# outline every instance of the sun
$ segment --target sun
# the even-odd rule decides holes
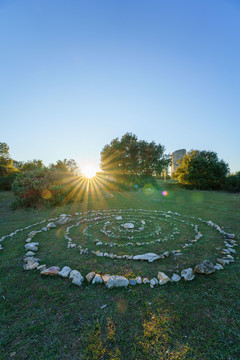
[[[92,165],[87,165],[82,168],[82,172],[83,176],[84,176],[89,179],[90,179],[96,176],[96,171],[97,173],[98,169],[96,166]]]

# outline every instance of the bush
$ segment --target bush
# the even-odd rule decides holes
[[[233,192],[240,192],[240,172],[236,172],[238,173],[230,175],[226,178],[225,186],[225,190]]]
[[[28,207],[49,206],[53,206],[58,205],[64,202],[69,202],[73,200],[69,195],[74,186],[72,181],[77,178],[70,173],[66,173],[62,171],[58,171],[54,169],[35,169],[19,174],[15,179],[13,183],[12,188],[16,198],[13,204],[14,207]]]
[[[216,190],[223,189],[225,184],[226,179],[229,169],[227,164],[223,160],[219,160],[217,154],[213,152],[208,151],[204,151],[192,150],[185,155],[181,163],[178,167],[172,177],[180,181],[178,182],[187,187],[205,190]]]
[[[0,176],[0,191],[10,191],[13,183],[17,175],[17,173],[12,174],[7,176]]]

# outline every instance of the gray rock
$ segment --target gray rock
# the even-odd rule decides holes
[[[41,275],[45,275],[54,276],[58,274],[60,270],[60,268],[56,266],[53,266],[41,271]]]
[[[95,272],[91,272],[87,274],[86,277],[87,281],[89,282],[93,281],[92,280],[95,276],[96,275]]]
[[[214,272],[215,272],[215,270],[214,266],[211,262],[207,260],[203,260],[203,261],[195,266],[194,271],[195,273],[206,274],[210,274]]]
[[[58,275],[64,278],[68,277],[69,273],[70,275],[71,269],[71,268],[67,266],[64,266],[60,272],[59,271]]]
[[[137,255],[133,256],[133,260],[144,260],[150,262],[160,259],[160,258],[161,257],[154,253],[145,253],[147,254]]]
[[[29,251],[23,256],[26,257],[35,256],[35,252],[31,251]]]
[[[33,231],[28,234],[28,238],[32,238],[38,233],[35,231]]]
[[[33,243],[29,243],[24,246],[26,250],[35,251],[39,250],[38,249],[38,247],[39,243],[37,242],[31,242]]]
[[[142,284],[142,278],[139,276],[137,276],[136,279],[137,284]]]
[[[176,282],[180,281],[181,279],[181,277],[177,274],[174,273],[171,278],[171,281]]]
[[[162,272],[158,272],[159,285],[163,285],[170,281],[170,279],[166,274]]]
[[[191,268],[186,269],[182,270],[181,275],[184,279],[186,281],[190,281],[194,279],[193,269]]]
[[[129,283],[128,279],[125,278],[125,277],[117,275],[111,275],[106,284],[107,289],[108,288],[119,287],[127,287]]]
[[[46,227],[49,229],[54,228],[56,228],[56,226],[53,222],[49,222],[51,223],[48,223]]]
[[[154,278],[150,280],[150,287],[153,288],[154,288],[154,286],[158,285],[159,281],[158,283],[158,279]]]
[[[133,229],[134,228],[134,224],[132,223],[124,223],[126,224],[122,224],[122,228],[123,227],[126,229]]]
[[[23,267],[24,270],[32,270],[38,267],[39,265],[39,263],[31,259],[29,259],[29,260]]]
[[[222,265],[217,263],[214,267],[216,271],[217,270],[223,270],[224,269]]]
[[[92,281],[92,284],[99,283],[103,283],[103,281],[101,275],[97,274],[96,274]]]
[[[143,284],[151,283],[150,282],[148,278],[144,278],[143,280]]]
[[[129,281],[129,285],[133,286],[137,285],[137,281],[134,279],[130,279]]]
[[[73,270],[70,272],[70,276],[68,277],[72,278],[72,283],[76,285],[81,286],[84,280],[84,278],[79,271],[75,270]]]

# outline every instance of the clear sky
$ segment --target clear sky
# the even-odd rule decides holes
[[[0,0],[0,142],[6,142],[10,147],[11,156],[17,160],[42,159],[45,164],[66,158],[74,158],[82,167],[89,163],[99,163],[101,149],[115,137],[120,137],[127,132],[135,133],[139,139],[152,140],[165,145],[167,154],[182,148],[214,151],[230,165],[231,171],[240,170],[240,0],[234,0],[47,0]]]

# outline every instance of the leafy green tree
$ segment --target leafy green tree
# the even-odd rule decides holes
[[[172,177],[179,180],[180,184],[187,185],[195,188],[202,189],[223,189],[227,175],[229,170],[228,164],[223,161],[224,160],[219,160],[217,154],[214,152],[208,151],[191,150],[184,157]]]
[[[72,159],[67,160],[67,159],[62,160],[64,161],[58,160],[55,165],[54,163],[53,163],[49,165],[50,170],[51,169],[55,169],[61,171],[72,173],[77,173],[78,169],[78,167],[76,161]]]
[[[42,160],[38,160],[34,159],[26,162],[18,161],[14,161],[14,164],[17,169],[18,167],[18,170],[23,172],[37,169],[41,169],[44,168],[44,165]]]
[[[170,157],[164,154],[165,149],[163,145],[157,144],[153,141],[149,143],[145,141],[137,139],[137,136],[131,133],[125,133],[120,140],[117,138],[112,140],[110,144],[105,145],[101,153],[101,163],[100,165],[102,170],[113,174],[144,175],[160,175],[165,168],[167,168],[170,163]]]
[[[8,176],[18,170],[13,166],[13,161],[10,156],[9,151],[9,146],[5,143],[0,143],[0,176]]]

